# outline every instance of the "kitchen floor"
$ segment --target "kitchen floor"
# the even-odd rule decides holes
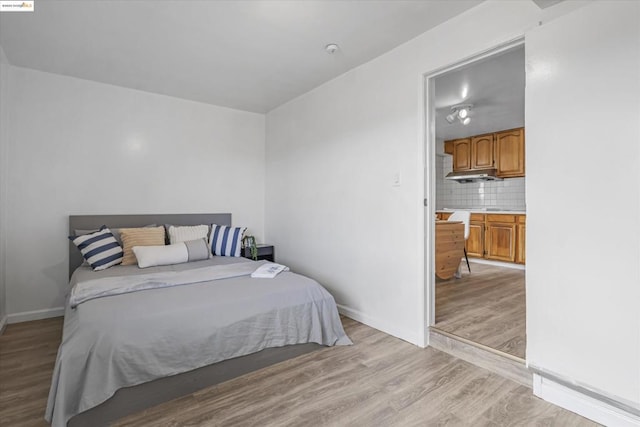
[[[471,262],[471,274],[467,269],[466,262],[461,263],[462,279],[436,280],[436,328],[455,335],[523,359],[525,358],[526,338],[525,271]]]

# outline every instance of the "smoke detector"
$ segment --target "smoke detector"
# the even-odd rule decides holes
[[[332,44],[327,44],[325,47],[326,52],[330,54],[332,54],[336,52],[339,48],[337,44],[331,43]]]

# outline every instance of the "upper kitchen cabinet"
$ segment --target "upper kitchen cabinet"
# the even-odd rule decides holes
[[[488,134],[471,137],[471,169],[479,169],[494,168],[494,134]]]
[[[478,135],[460,139],[445,141],[444,146],[445,153],[453,155],[453,172],[469,170],[496,168],[496,175],[502,178],[525,177],[524,128],[517,128],[488,134]]]
[[[495,133],[495,149],[497,176],[505,178],[510,177],[525,177],[525,147],[524,128],[512,129]]]
[[[472,149],[471,138],[465,138],[449,141],[453,156],[453,170],[455,171],[468,170],[472,168]]]

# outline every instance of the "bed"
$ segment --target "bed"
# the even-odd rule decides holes
[[[202,388],[325,346],[352,344],[343,330],[333,297],[314,280],[288,271],[280,273],[274,279],[252,279],[249,274],[265,261],[253,261],[240,257],[215,256],[200,261],[140,269],[137,265],[115,266],[102,271],[92,271],[72,243],[69,250],[70,288],[65,315],[62,340],[55,365],[45,418],[55,426],[104,425],[125,415]],[[104,223],[110,227],[141,227],[151,224],[193,225],[202,224],[231,225],[231,214],[176,215],[69,216],[69,231],[98,229]]]

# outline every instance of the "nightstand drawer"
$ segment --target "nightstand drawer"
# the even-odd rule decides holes
[[[275,262],[275,251],[273,245],[261,244],[257,245],[257,260],[265,260]],[[251,252],[249,247],[245,247],[242,251],[242,256],[246,258],[252,259]]]

